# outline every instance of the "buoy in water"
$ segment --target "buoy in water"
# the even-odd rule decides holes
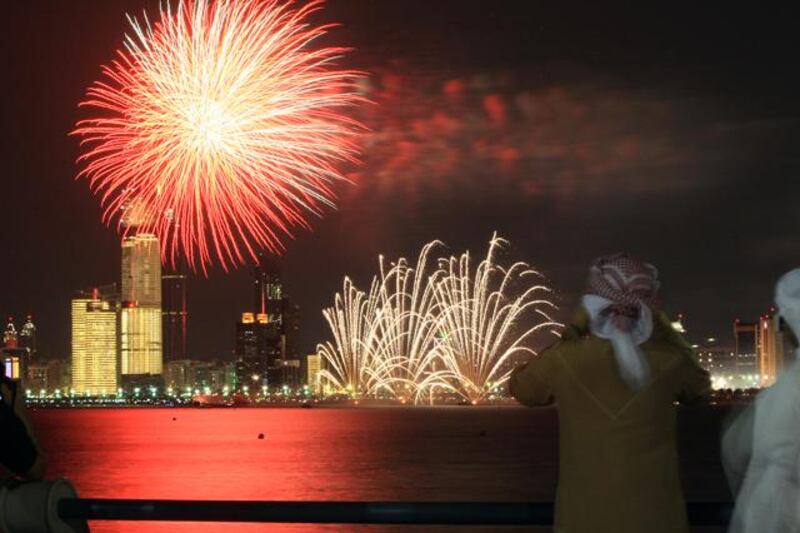
[[[259,433],[257,438],[260,440],[263,440],[265,437],[263,433]]]

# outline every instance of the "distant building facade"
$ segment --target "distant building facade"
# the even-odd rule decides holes
[[[713,389],[738,388],[739,384],[736,351],[734,347],[720,343],[716,338],[707,338],[701,343],[692,347],[696,350],[699,365],[708,372],[711,378]]]
[[[181,264],[176,267],[166,267],[162,274],[162,312],[163,354],[165,363],[171,361],[182,360],[186,359],[187,327],[188,318],[187,305],[187,276]]]
[[[236,342],[235,349],[237,385],[238,390],[257,388],[278,391],[285,387],[298,388],[304,381],[303,362],[297,355],[296,343],[299,331],[299,306],[291,305],[285,293],[282,281],[277,270],[264,255],[260,255],[259,260],[253,271],[253,311],[243,313],[240,321],[236,325]]]
[[[163,370],[161,289],[161,267],[159,243],[157,238],[150,234],[137,234],[124,237],[122,244],[122,260],[120,326],[120,341],[121,375],[126,376],[149,375],[161,375]]]
[[[16,328],[14,324],[14,317],[9,316],[7,320],[7,324],[4,330],[3,335],[3,346],[7,348],[14,348],[18,347],[18,334]]]
[[[34,393],[48,392],[48,367],[47,363],[36,361],[27,365],[25,376],[24,386],[26,390],[30,390]]]
[[[765,387],[772,385],[784,370],[785,364],[785,354],[788,347],[786,340],[788,329],[778,315],[773,313],[760,317],[758,329],[758,361],[760,381],[760,386]]]
[[[311,354],[306,356],[306,384],[313,393],[318,394],[322,393],[320,374],[322,370],[322,356],[318,354]]]
[[[226,390],[233,391],[235,385],[234,364],[217,361],[201,361],[184,359],[182,360],[170,361],[165,364],[165,385],[173,389],[174,393],[197,392],[205,393],[207,389],[214,394]]]
[[[8,317],[8,321],[3,333],[3,341],[0,350],[0,361],[4,375],[20,383],[23,387],[27,387],[27,379],[30,365],[34,363],[36,353],[35,344],[35,327],[32,321],[32,317],[28,315],[26,323],[20,332],[16,328],[13,317]]]
[[[254,314],[246,311],[236,325],[236,341],[235,348],[237,389],[241,390],[245,387],[252,389],[275,386],[275,375],[271,371],[282,357],[283,349],[283,340],[279,329],[274,323],[270,323],[265,313]]]
[[[53,392],[58,390],[62,392],[68,392],[71,384],[71,370],[70,361],[63,359],[49,359],[47,362],[47,371],[45,387],[48,391]]]
[[[744,322],[736,320],[733,325],[736,363],[735,364],[736,372],[734,376],[734,388],[745,388],[758,387],[760,383],[760,378],[758,358],[758,338],[759,324],[756,322]]]
[[[32,315],[27,315],[26,321],[21,330],[18,339],[19,346],[28,350],[31,358],[36,358],[37,354],[37,330],[35,324],[34,325]]]
[[[2,370],[5,376],[16,381],[21,381],[25,373],[25,360],[24,355],[14,348],[2,348],[0,359],[2,362]]]
[[[71,387],[78,394],[97,395],[115,393],[119,385],[118,326],[117,304],[116,295],[96,289],[90,292],[80,293],[73,298],[71,304]]]

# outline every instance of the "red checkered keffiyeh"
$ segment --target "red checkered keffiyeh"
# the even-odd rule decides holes
[[[629,331],[640,314],[640,304],[644,304],[653,309],[656,305],[656,296],[659,286],[657,269],[651,264],[637,260],[623,253],[597,258],[591,266],[588,283],[589,287],[588,292],[605,298],[615,303],[602,312],[608,315],[619,330],[625,332]]]

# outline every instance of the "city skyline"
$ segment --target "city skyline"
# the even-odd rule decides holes
[[[161,317],[161,335],[165,344],[167,340],[167,332],[172,329],[173,349],[178,357],[169,357],[164,343],[163,354],[164,363],[172,359],[190,359],[203,361],[226,360],[234,361],[237,356],[235,348],[227,346],[221,350],[196,353],[189,353],[186,348],[187,340],[192,338],[186,303],[189,280],[193,275],[173,270],[165,270],[163,275],[159,274],[163,286],[175,292],[173,296],[178,298],[172,311],[167,312],[167,307],[158,307],[158,313]],[[730,327],[741,320],[739,317],[727,319],[727,325],[719,331],[699,331],[693,327],[691,313],[688,317],[685,313],[671,312],[672,317],[679,317],[682,321],[682,327],[689,325],[687,330],[682,331],[686,339],[694,343],[700,343],[710,338],[722,340],[732,347],[736,342],[736,335]],[[70,348],[63,352],[50,348],[49,336],[45,333],[43,337],[37,334],[37,339],[44,339],[46,347],[44,351],[49,358],[69,360]],[[743,316],[745,322],[750,321],[756,323],[774,310],[772,304],[766,304],[754,315]],[[228,326],[242,316],[242,310],[218,322],[221,327]],[[230,301],[223,303],[230,308],[232,302],[247,301],[247,296],[242,294],[230,294]],[[317,344],[324,338],[313,340],[309,349],[294,348],[301,355],[314,352]],[[26,322],[30,323],[36,313],[28,312],[18,314],[26,317]],[[15,323],[15,313],[6,312],[7,322],[11,324]],[[564,311],[572,312],[572,308],[562,308],[555,313],[560,316],[569,316]],[[258,282],[254,288],[252,279],[244,281],[258,294]],[[89,287],[106,287],[103,283],[88,283]],[[553,297],[557,300],[563,300],[564,296],[556,292]],[[204,278],[194,278],[195,283],[202,283]],[[240,309],[258,308],[245,304]],[[272,258],[271,265],[279,264]],[[252,271],[258,272],[259,268],[255,266]],[[230,328],[234,337],[237,332]],[[63,319],[69,322],[68,314]],[[724,321],[716,316],[716,321]],[[250,312],[254,317],[257,313]],[[111,285],[117,285],[118,280]],[[321,308],[318,313],[322,316]]]
[[[512,240],[514,255],[547,274],[567,317],[582,289],[589,260],[602,253],[624,249],[656,264],[662,272],[664,309],[685,314],[690,336],[727,336],[732,319],[753,320],[768,309],[776,276],[797,264],[792,231],[798,220],[789,203],[798,186],[791,139],[797,128],[796,76],[788,66],[795,39],[778,16],[765,17],[733,9],[722,15],[710,7],[661,13],[656,27],[641,23],[652,11],[618,11],[589,6],[575,11],[555,6],[487,6],[477,2],[388,5],[363,6],[352,1],[332,0],[325,11],[344,25],[340,36],[357,48],[346,65],[367,70],[373,106],[359,118],[373,128],[372,153],[352,172],[356,185],[337,188],[341,207],[314,224],[314,232],[299,231],[279,262],[287,290],[304,311],[302,351],[308,351],[326,335],[322,314],[345,273],[365,282],[378,254],[395,257],[412,254],[425,242],[439,237],[453,250],[478,250],[495,229]],[[66,357],[69,347],[69,303],[73,289],[115,279],[120,236],[99,222],[99,210],[83,184],[73,181],[77,143],[65,135],[82,115],[74,105],[117,46],[127,23],[122,13],[157,8],[158,2],[125,1],[86,8],[32,3],[12,6],[2,38],[16,46],[9,65],[11,107],[3,117],[4,128],[17,134],[2,147],[9,177],[6,194],[31,210],[32,216],[10,217],[0,229],[10,258],[1,267],[8,283],[0,302],[2,312],[20,317],[33,312],[50,353]],[[236,318],[249,304],[249,267],[228,275],[215,269],[206,278],[190,276],[188,355],[205,359],[228,356]],[[752,46],[739,37],[754,32],[760,37]],[[478,135],[491,130],[495,145]],[[74,37],[92,33],[91,44]],[[409,17],[418,22],[410,27],[401,22]]]
[[[7,530],[213,531],[252,527],[301,529],[506,528],[634,532],[708,530],[800,531],[800,441],[795,415],[800,388],[800,212],[795,204],[800,192],[800,74],[795,66],[800,37],[791,6],[520,0],[26,0],[8,3],[0,20],[5,96],[0,115],[4,218],[0,228],[0,417],[2,424],[0,526]]]

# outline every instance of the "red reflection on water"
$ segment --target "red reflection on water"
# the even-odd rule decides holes
[[[512,427],[530,428],[531,411],[520,409],[315,409],[103,409],[47,410],[34,413],[34,421],[51,463],[49,477],[69,477],[83,497],[116,498],[255,500],[467,500],[510,501],[551,499],[555,479],[555,446],[553,413],[539,421],[550,437],[543,439],[530,429],[509,442],[506,435]],[[410,528],[358,528],[347,526],[228,524],[190,524],[98,522],[92,525],[94,531],[304,531],[404,531]],[[535,472],[540,483],[529,483]]]

